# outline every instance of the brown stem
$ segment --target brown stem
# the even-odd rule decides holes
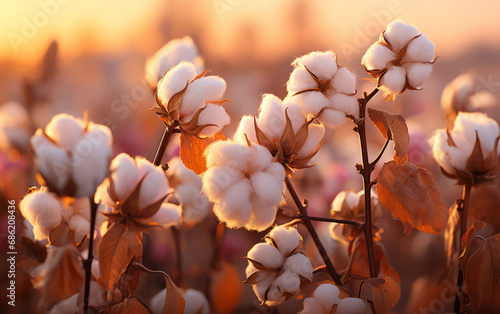
[[[176,262],[175,267],[173,271],[173,280],[175,284],[179,287],[183,287],[184,285],[183,270],[182,259],[182,255],[181,234],[181,230],[176,227],[177,226],[172,226],[171,229],[173,236],[175,245],[176,255]]]
[[[160,165],[164,154],[168,144],[170,140],[174,130],[174,128],[170,128],[166,126],[158,147],[154,158],[153,163],[156,166]]]
[[[376,88],[369,94],[365,93],[363,98],[358,99],[360,108],[359,112],[360,116],[358,121],[356,123],[356,127],[355,129],[359,136],[362,159],[362,163],[359,172],[363,178],[363,183],[365,202],[365,220],[363,228],[367,246],[367,252],[371,277],[376,277],[377,273],[375,265],[375,259],[373,239],[372,220],[371,213],[372,215],[371,204],[371,181],[370,177],[376,163],[370,163],[369,160],[366,133],[366,107],[369,100],[378,92],[378,88]],[[378,159],[374,160],[378,162]]]
[[[306,219],[304,223],[314,242],[324,262],[329,274],[334,281],[337,285],[341,286],[341,280],[339,275],[336,271],[319,238],[310,220]],[[285,176],[285,183],[296,205],[299,210],[301,215],[307,217],[307,209],[303,205],[298,196],[291,182],[287,176]]]
[[[361,228],[363,224],[359,222],[355,221],[346,220],[340,219],[330,218],[322,217],[302,216],[299,217],[299,218],[304,220],[308,220],[324,222],[336,223],[345,224],[356,226],[356,227]]]
[[[95,224],[96,219],[97,207],[98,206],[94,201],[94,196],[90,197],[91,212],[90,223],[89,242],[88,255],[87,259],[83,261],[85,273],[84,299],[84,312],[85,314],[89,313],[89,299],[90,287],[91,273],[91,269],[93,258],[93,244]]]
[[[463,188],[462,200],[459,207],[460,219],[461,224],[460,227],[460,242],[467,230],[467,222],[471,191],[472,187],[471,185],[464,185]],[[458,291],[462,291],[463,279],[463,271],[460,267],[459,270],[457,282]],[[455,313],[459,313],[460,309],[460,299],[457,294],[455,301],[454,308]]]

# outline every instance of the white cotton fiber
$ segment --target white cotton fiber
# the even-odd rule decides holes
[[[385,90],[391,94],[397,94],[403,91],[405,86],[406,78],[406,72],[403,67],[395,66],[391,66],[388,70],[381,78],[380,83]]]
[[[309,125],[308,130],[308,136],[306,140],[306,141],[302,147],[299,152],[299,156],[301,157],[305,157],[310,155],[311,154],[316,150],[323,139],[325,132],[325,128],[321,125],[315,124],[313,123]]]
[[[254,192],[253,196],[257,197],[265,203],[269,205],[277,205],[281,201],[282,197],[282,184],[278,184],[272,175],[264,172],[256,172],[252,174],[250,179],[252,187]]]
[[[274,284],[278,286],[282,294],[285,293],[292,293],[294,294],[300,290],[300,279],[298,275],[288,270],[285,270],[276,280]]]
[[[219,218],[226,223],[229,228],[240,228],[247,224],[250,219],[252,212],[252,206],[250,200],[251,188],[249,179],[245,178],[228,187],[224,192],[222,196],[214,206],[214,211]]]
[[[372,313],[371,309],[370,308],[365,302],[365,301],[361,299],[348,297],[341,300],[338,304],[338,305],[336,313],[339,314],[365,314]]]
[[[45,133],[60,146],[67,149],[72,149],[78,142],[83,132],[84,128],[83,121],[76,119],[71,116],[67,114],[63,113],[64,114],[59,114],[53,117],[51,121],[46,125]]]
[[[316,298],[310,297],[311,298],[306,298],[303,303],[304,309],[298,313],[302,314],[312,314],[325,313],[325,309],[323,306]],[[327,310],[329,312],[330,309]]]
[[[290,256],[286,259],[283,268],[288,271],[290,271],[307,279],[312,281],[313,273],[313,268],[310,259],[303,254],[299,253]]]
[[[332,108],[340,111],[353,116],[357,116],[359,111],[359,105],[357,99],[354,97],[339,93],[334,93],[334,94],[330,96],[331,102],[332,100]]]
[[[322,124],[324,124],[329,127],[337,127],[343,124],[346,120],[345,113],[343,112],[332,109],[327,109],[323,111],[321,115],[318,119]]]
[[[230,167],[244,171],[246,171],[247,167],[248,159],[250,156],[250,151],[246,144],[242,144],[229,141],[217,141],[207,147],[206,151],[207,157],[207,168],[220,165]]]
[[[322,52],[315,51],[301,57],[297,59],[292,64],[297,67],[304,66],[311,72],[316,75],[319,79],[324,81],[332,78],[337,70],[336,54],[331,51]]]
[[[248,160],[248,171],[251,172],[261,171],[265,169],[270,165],[273,158],[271,154],[268,149],[263,146],[256,144],[252,144],[250,147],[250,156]]]
[[[208,104],[204,110],[200,114],[198,122],[198,126],[209,124],[214,124],[217,126],[209,126],[204,128],[199,135],[202,136],[212,136],[224,126],[230,123],[230,118],[223,107],[216,105],[212,104]]]
[[[451,160],[449,152],[450,147],[449,147],[447,142],[448,138],[447,137],[446,130],[437,130],[434,135],[428,142],[433,146],[433,155],[435,159],[442,168],[447,172],[451,174],[455,172]],[[459,154],[453,159],[457,160],[460,155],[462,162],[459,162],[455,165],[461,170],[465,170],[465,161],[464,154]]]
[[[330,84],[337,92],[345,94],[352,95],[356,93],[356,76],[345,67],[341,67],[336,73],[333,78]]]
[[[192,63],[186,62],[181,62],[166,73],[164,77],[158,82],[157,95],[158,99],[162,102],[163,105],[167,106],[169,101],[171,97],[184,89],[188,83],[192,81],[196,76],[196,71],[195,67]]]
[[[201,178],[194,172],[186,167],[182,162],[180,157],[173,157],[168,163],[168,169],[166,170],[166,174],[169,180],[173,180],[179,183],[188,184],[201,189]]]
[[[249,222],[245,227],[250,230],[254,230],[261,231],[265,230],[270,227],[273,223],[275,219],[277,210],[275,206],[270,205],[262,202],[259,198],[255,197],[251,199],[253,210],[251,218]]]
[[[59,190],[63,188],[68,180],[71,170],[70,160],[66,149],[54,144],[42,134],[41,130],[38,130],[35,135],[31,139],[31,143],[36,155],[36,161],[38,164],[38,168],[44,179],[54,185],[56,185]]]
[[[142,208],[155,202],[167,195],[169,189],[168,185],[167,180],[164,173],[160,167],[156,167],[151,163],[145,159],[141,157],[142,158],[136,158],[136,162],[138,167],[139,175],[139,180],[143,179],[139,195],[139,205]]]
[[[325,309],[330,309],[334,304],[338,304],[340,302],[339,293],[340,295],[340,290],[335,285],[331,284],[320,284],[316,289],[313,294],[314,298],[318,301],[318,303],[322,304]]]
[[[269,232],[268,237],[273,239],[278,248],[279,252],[284,256],[295,250],[299,243],[301,239],[300,235],[295,227],[291,227],[277,226]]]
[[[385,68],[389,66],[389,62],[396,60],[396,53],[387,47],[377,42],[372,44],[365,53],[362,59],[362,64],[369,70],[380,70]]]
[[[407,72],[407,76],[408,82],[411,87],[418,88],[422,87],[423,83],[428,79],[432,71],[432,66],[431,64],[421,63],[412,63],[408,65],[410,66],[405,66]]]
[[[277,182],[282,184],[283,186],[285,176],[285,172],[284,168],[281,164],[277,162],[272,162],[265,170],[265,172],[271,174]]]
[[[285,299],[285,298],[278,288],[278,286],[275,281],[269,289],[267,293],[267,300],[265,304],[270,306],[274,306],[279,304],[286,300]]]
[[[165,228],[179,224],[182,210],[180,206],[174,204],[168,203],[163,203],[157,213],[156,213],[151,217],[143,220],[152,225],[157,225],[165,227]]]
[[[399,53],[404,46],[414,37],[420,33],[415,27],[406,24],[399,20],[395,20],[388,25],[384,35],[386,39],[393,48],[393,51]]]
[[[149,303],[149,308],[153,314],[161,314],[163,310],[163,307],[165,302],[167,289],[165,288],[152,297]]]
[[[265,243],[258,243],[251,248],[247,253],[247,257],[260,263],[264,266],[270,268],[278,268],[282,266],[283,262],[283,258],[279,251],[273,246],[269,244]]]
[[[234,141],[235,141],[242,144],[247,144],[247,138],[250,142],[257,143],[257,140],[255,132],[254,123],[254,117],[249,115],[244,115],[241,119],[233,137]]]
[[[183,296],[186,302],[184,310],[184,314],[206,314],[210,313],[210,306],[207,299],[204,294],[197,290],[192,289],[188,289],[183,292]]]
[[[311,115],[316,116],[322,109],[331,105],[331,99],[326,95],[320,92],[313,91],[311,92],[306,92],[293,97],[292,99],[298,103],[303,109],[303,110],[307,115]]]
[[[273,272],[268,272],[269,275],[267,276],[261,281],[255,285],[253,285],[253,290],[256,295],[259,299],[259,301],[263,302],[266,297],[266,292],[268,292],[267,295],[268,299],[269,299],[270,294],[267,289],[271,290],[270,287],[275,277]],[[276,286],[274,290],[278,290],[276,288]]]
[[[285,117],[282,111],[282,107],[281,100],[277,97],[271,94],[265,94],[261,102],[259,115],[257,120],[257,124],[262,131],[267,135],[267,137],[274,141],[278,141],[282,134],[285,127]]]
[[[230,167],[222,166],[216,166],[208,169],[203,175],[202,181],[203,185],[203,191],[212,202],[218,201],[222,195],[225,190],[230,186],[244,178],[244,175],[238,170]]]
[[[199,109],[203,107],[208,101],[217,101],[221,100],[226,88],[226,84],[224,80],[217,76],[205,76],[190,83],[182,100],[181,107],[179,108],[180,114],[188,116],[194,114]]]
[[[405,56],[401,62],[430,62],[434,60],[434,44],[429,40],[425,34],[423,34],[412,41],[408,46],[406,50]]]
[[[302,126],[306,121],[306,116],[303,110],[303,108],[294,102],[293,102],[291,98],[287,98],[283,101],[282,105],[282,109],[283,119],[286,119],[285,113],[285,109],[291,122],[294,133],[297,133]]]
[[[296,67],[292,72],[287,83],[287,90],[290,95],[292,95],[298,92],[312,88],[318,85],[317,84],[306,69],[302,67]]]
[[[51,228],[59,225],[62,219],[62,207],[59,201],[54,196],[54,195],[44,190],[39,190],[26,195],[20,203],[20,209],[22,214],[35,228],[38,227],[42,232],[41,236],[47,237]],[[36,237],[36,239],[41,239],[40,237]]]
[[[71,229],[75,232],[74,237],[75,242],[77,243],[81,241],[85,236],[89,234],[90,226],[90,222],[87,220],[82,216],[78,214],[76,214],[71,216],[68,222],[69,225]]]
[[[125,153],[121,153],[112,160],[110,168],[116,195],[118,198],[118,200],[125,200],[132,192],[136,185],[139,179],[139,174],[135,160]]]

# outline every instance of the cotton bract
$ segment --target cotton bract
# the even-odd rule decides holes
[[[375,43],[369,47],[362,59],[362,63],[368,73],[378,81],[378,87],[387,95],[388,99],[402,93],[407,89],[420,90],[432,71],[432,64],[434,61],[434,45],[429,40],[425,34],[421,34],[415,27],[406,24],[396,19],[388,25],[386,30],[380,35],[380,39]]]
[[[491,179],[497,173],[498,169],[497,161],[498,155],[498,147],[499,127],[496,121],[493,120],[482,113],[475,113],[459,112],[451,128],[438,130],[430,140],[430,142],[433,147],[433,156],[448,176],[457,178],[460,184],[474,184]]]
[[[372,312],[371,308],[364,300],[350,297],[345,298],[341,298],[339,288],[332,284],[325,283],[319,285],[315,290],[311,297],[304,299],[304,307],[300,314],[326,314],[331,313],[331,310],[335,307],[334,313],[339,314],[371,314]]]
[[[97,190],[95,197],[95,202],[100,203],[98,208],[101,213],[112,213],[119,214],[127,218],[132,218],[138,223],[147,226],[161,226],[166,227],[178,224],[181,216],[181,206],[165,202],[165,199],[169,191],[169,185],[164,173],[160,167],[155,166],[144,158],[140,157],[133,158],[123,153],[114,158],[110,166],[111,174]]]
[[[166,73],[158,83],[157,94],[157,101],[160,107],[153,109],[161,119],[171,126],[178,122],[182,131],[199,136],[212,136],[225,125],[229,124],[230,119],[224,108],[221,105],[224,101],[222,97],[226,89],[226,82],[221,78],[217,76],[206,76],[207,71],[198,75],[194,64],[187,62],[181,62]]]
[[[170,186],[170,191],[172,194],[172,198],[182,207],[182,219],[184,224],[191,225],[195,224],[203,220],[207,215],[212,205],[209,201],[206,196],[201,193],[202,185],[201,178],[195,173],[186,167],[184,165],[179,157],[175,157],[167,163],[169,167],[166,173]]]
[[[274,222],[276,215],[276,207],[282,199],[282,195],[285,172],[282,165],[272,161],[273,157],[269,151],[263,146],[256,144],[249,146],[229,141],[217,141],[206,148],[207,163],[207,170],[203,176],[203,191],[214,205],[213,209],[216,216],[230,228],[240,228],[244,227],[250,230],[265,230]]]
[[[337,63],[336,56],[331,50],[324,52],[313,52],[298,58],[293,63],[294,69],[287,83],[288,97],[292,98],[294,102],[301,106],[307,115],[311,117],[316,117],[321,122],[329,126],[334,127],[344,123],[346,114],[358,118],[358,102],[355,96],[356,92],[356,80],[354,75],[344,67],[340,67]]]
[[[303,253],[301,236],[294,227],[276,226],[266,237],[266,242],[257,244],[249,251],[247,255],[248,265],[245,272],[247,276],[245,283],[253,285],[253,289],[260,301],[268,305],[276,305],[281,303],[294,295],[312,280],[312,275],[313,269],[310,260]]]
[[[158,82],[168,70],[180,63],[180,62],[185,61],[193,63],[195,66],[197,73],[201,73],[204,68],[204,60],[199,56],[197,47],[191,37],[185,36],[186,37],[171,40],[161,48],[151,57],[146,61],[145,72],[145,77],[146,81],[153,90],[155,90]]]
[[[112,135],[108,127],[79,119],[66,114],[60,114],[53,117],[44,130],[38,129],[31,139],[31,143],[38,166],[38,170],[45,182],[41,182],[53,192],[61,196],[82,197],[92,195],[99,184],[103,181],[107,174],[112,152]]]

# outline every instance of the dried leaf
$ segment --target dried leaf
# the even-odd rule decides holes
[[[186,82],[186,84],[184,88],[180,91],[172,96],[169,100],[168,104],[167,105],[161,104],[169,113],[171,113],[177,110],[180,106],[182,102],[183,97],[186,91],[189,84],[189,82]],[[177,121],[178,119],[173,118]]]
[[[216,141],[222,140],[226,140],[226,137],[222,131],[218,131],[214,136],[215,137],[200,138],[183,134],[181,134],[180,140],[181,144],[180,155],[181,159],[185,166],[193,171],[198,174],[200,174],[206,171],[206,156],[204,153],[206,148],[211,144]]]
[[[364,280],[364,283],[370,286],[372,294],[372,298],[376,313],[388,313],[398,302],[401,295],[401,288],[399,284],[394,281],[391,277],[385,276],[380,278],[375,278]]]
[[[398,164],[405,164],[408,160],[408,149],[410,140],[407,126],[404,118],[400,115],[395,115],[387,111],[368,108],[368,113],[371,120],[385,138],[391,138],[394,142],[394,148],[395,152],[394,159]]]
[[[478,248],[477,243],[473,244],[471,240],[478,232],[484,228],[486,224],[482,220],[477,222],[473,222],[472,224],[462,238],[461,245],[461,252],[459,259],[460,266],[462,270],[466,269],[470,257]]]
[[[151,313],[147,306],[142,303],[138,298],[134,297],[130,297],[125,299],[120,303],[116,304],[110,308],[105,311],[104,314],[147,314]]]
[[[497,312],[500,307],[500,234],[486,239],[481,247],[471,255],[464,272],[465,287],[476,313],[492,313]]]
[[[70,229],[70,228],[67,222],[63,221],[57,226],[52,229],[51,230],[49,234],[49,243],[54,246],[59,247],[69,244],[71,244],[75,245],[74,240],[74,231]]]
[[[394,160],[384,164],[377,177],[377,193],[383,206],[388,209],[394,217],[405,223],[410,228],[405,231],[408,232],[413,228],[430,233],[438,234],[445,228],[448,218],[448,211],[438,186],[432,174],[424,168],[420,168],[409,162],[405,164],[398,165]]]
[[[16,244],[16,248],[18,253],[17,262],[18,262],[17,266],[24,270],[26,273],[30,273],[33,269],[44,262],[47,256],[47,250],[45,246],[24,236],[22,236]]]
[[[458,206],[455,202],[455,204],[449,211],[449,218],[446,227],[444,231],[444,249],[446,256],[446,267],[444,272],[439,281],[441,282],[448,278],[451,273],[452,269],[456,269],[455,265],[457,265],[458,257],[460,254],[460,215],[458,211]],[[455,279],[451,281],[455,283]]]
[[[242,295],[243,289],[238,273],[234,267],[234,266],[226,262],[222,262],[219,269],[213,274],[210,286],[211,303],[216,311],[221,314],[230,313],[234,311],[238,304]]]
[[[106,233],[102,238],[98,248],[99,267],[100,271],[100,277],[106,288],[106,290],[110,291],[114,288],[121,276],[126,270],[127,266],[134,256],[131,247],[132,243],[129,243],[131,237],[127,233],[128,230],[121,224],[114,224]]]

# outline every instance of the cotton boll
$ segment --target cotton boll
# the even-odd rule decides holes
[[[261,102],[259,115],[257,120],[257,124],[262,131],[273,141],[278,141],[282,134],[285,127],[285,117],[282,111],[282,107],[281,100],[277,97],[271,94],[265,94]]]
[[[432,149],[434,158],[438,163],[446,172],[451,173],[455,172],[450,160],[450,155],[449,157],[448,150],[447,135],[445,130],[438,130],[434,135],[428,142],[434,147]],[[463,166],[458,163],[459,169],[464,170]]]
[[[271,164],[273,157],[267,148],[263,146],[255,144],[250,145],[250,156],[248,160],[248,171],[252,172],[261,171],[266,168]]]
[[[151,163],[145,159],[141,157],[142,158],[136,158],[136,162],[138,169],[140,181],[142,178],[141,188],[139,194],[139,206],[144,207],[153,203],[157,201],[168,194],[169,186],[166,178],[164,173],[160,167],[155,166]]]
[[[434,44],[429,40],[425,34],[423,34],[412,41],[408,46],[406,50],[405,56],[401,62],[429,62],[433,61],[434,57]]]
[[[220,165],[234,168],[242,171],[246,171],[247,167],[248,160],[250,156],[250,151],[246,144],[235,143],[230,141],[216,141],[207,147],[205,151],[207,155],[207,168],[209,168]]]
[[[160,101],[166,107],[171,97],[184,89],[188,83],[192,81],[196,76],[196,71],[195,67],[192,63],[186,62],[181,62],[165,74],[162,79],[158,82],[157,91],[157,96]]]
[[[292,64],[297,67],[302,66],[307,67],[307,69],[315,75],[321,80],[325,81],[332,78],[337,70],[336,54],[331,51],[321,52],[315,51],[317,52],[312,52],[297,59]]]
[[[345,113],[343,112],[331,109],[325,109],[319,117],[318,120],[323,124],[330,127],[337,127],[343,124],[346,120]]]
[[[369,70],[380,70],[388,67],[388,64],[396,59],[396,54],[392,50],[387,47],[376,42],[376,43],[372,44],[365,53],[362,59],[362,64]]]
[[[300,254],[295,254],[288,257],[284,262],[283,269],[290,271],[307,279],[312,281],[313,272],[313,268],[310,259],[304,255],[299,253]]]
[[[312,88],[318,85],[317,84],[306,69],[302,67],[298,67],[293,70],[287,83],[287,90],[290,95],[292,95],[298,92]]]
[[[385,74],[381,77],[380,84],[385,90],[391,94],[397,94],[402,92],[405,86],[406,80],[406,72],[403,67],[395,66],[391,66]]]
[[[299,152],[300,157],[305,157],[311,154],[316,150],[323,139],[325,133],[325,129],[322,125],[314,124],[310,124],[308,130],[308,136],[306,140],[306,141],[302,147]]]
[[[284,256],[294,251],[297,247],[301,239],[300,235],[296,228],[290,227],[277,226],[269,232],[268,237],[273,239],[280,253]]]
[[[214,124],[217,126],[210,126],[206,127],[200,132],[199,136],[212,136],[220,130],[224,126],[230,123],[230,118],[223,107],[217,105],[211,104],[207,104],[205,109],[200,113],[198,123],[199,126],[207,124]]]
[[[483,156],[487,156],[494,148],[495,140],[499,135],[499,127],[497,122],[482,113],[470,113],[460,112],[456,118],[452,133],[461,132],[464,138],[475,144],[476,138],[475,130],[477,132],[480,139]]]
[[[284,168],[281,164],[277,162],[274,162],[270,164],[264,171],[265,172],[272,175],[276,181],[277,182],[281,184],[283,187],[283,184],[285,176],[285,172]]]
[[[228,187],[225,191],[222,196],[214,206],[214,212],[220,220],[226,223],[229,228],[239,228],[244,226],[249,222],[252,212],[252,206],[250,201],[251,187],[249,179],[245,178]]]
[[[304,112],[309,115],[317,116],[322,109],[331,105],[331,99],[322,93],[318,91],[309,91],[300,94],[293,97],[292,98],[296,103],[302,107]]]
[[[286,299],[283,295],[281,291],[278,288],[280,287],[275,283],[273,283],[267,292],[267,300],[265,303],[266,305],[273,306],[277,305],[281,303]]]
[[[294,133],[297,133],[300,128],[305,122],[306,124],[306,116],[301,106],[300,106],[294,102],[289,98],[288,98],[282,102],[282,109],[284,120],[285,118],[285,109],[291,122]]]
[[[276,280],[274,284],[279,287],[279,289],[282,294],[286,293],[290,293],[294,294],[300,290],[300,279],[298,275],[288,270],[285,270]]]
[[[20,204],[20,209],[22,214],[34,227],[33,231],[36,240],[42,240],[48,237],[48,234],[52,228],[60,224],[62,217],[62,207],[59,201],[50,193],[43,190],[39,190],[26,195]]]
[[[352,95],[356,93],[356,79],[355,75],[346,68],[342,66],[336,73],[330,83],[330,84],[337,92]]]
[[[420,88],[425,81],[427,80],[430,75],[432,71],[432,65],[423,63],[412,63],[408,66],[405,66],[407,73],[407,77],[409,85],[415,88]]]
[[[136,185],[139,180],[139,174],[135,160],[125,153],[121,153],[113,159],[110,166],[111,172],[111,179],[113,180],[114,188],[116,195],[119,200],[123,200],[127,198],[132,192]]]
[[[256,197],[251,199],[253,210],[251,218],[248,224],[244,225],[247,229],[252,230],[262,231],[268,229],[273,223],[276,217],[276,213],[277,211],[276,207],[265,203],[261,200]]]
[[[246,115],[241,118],[241,119],[239,124],[233,137],[234,141],[239,142],[237,143],[245,144],[247,143],[247,139],[251,142],[256,143],[257,141],[254,125],[254,117],[252,116]]]
[[[282,197],[282,184],[278,184],[272,175],[264,172],[257,172],[251,175],[251,185],[254,192],[255,197],[257,197],[265,203],[269,205],[277,205],[281,201]]]
[[[83,123],[79,120],[75,119],[71,116],[66,113],[55,115],[46,127],[45,132],[48,136],[62,147],[68,149],[72,149],[78,141],[84,130]]]
[[[253,290],[257,297],[258,297],[259,301],[263,302],[266,298],[266,292],[268,297],[269,297],[269,293],[268,292],[270,287],[272,283],[275,278],[275,276],[274,272],[267,272],[270,274],[267,276],[261,281],[254,285],[253,286]]]
[[[183,292],[183,296],[186,302],[184,310],[184,314],[206,314],[210,313],[210,306],[207,299],[204,294],[196,290],[192,289],[188,289]]]
[[[336,93],[332,95],[331,94],[330,98],[332,102],[333,106],[334,109],[338,110],[350,115],[354,116],[358,116],[359,109],[359,105],[357,99],[353,96],[349,96],[344,94],[338,93]]]
[[[366,304],[364,300],[356,298],[349,297],[341,300],[338,304],[337,310],[336,313],[339,314],[367,314],[372,313],[370,307]]]
[[[180,206],[169,203],[163,203],[157,212],[152,217],[142,220],[151,225],[157,225],[165,227],[165,228],[179,224],[182,211]]]
[[[331,284],[320,284],[316,289],[313,294],[314,298],[318,301],[318,303],[322,304],[325,309],[330,309],[334,304],[338,304],[340,302],[339,293],[340,295],[340,290],[335,285]]]
[[[415,27],[406,24],[399,20],[395,20],[388,25],[386,30],[384,36],[389,43],[392,47],[394,52],[399,52],[411,39],[419,34],[419,31]]]
[[[266,267],[271,268],[279,268],[283,263],[283,258],[279,251],[273,246],[269,244],[265,243],[258,243],[251,248],[247,253],[247,257],[260,263]]]
[[[182,162],[181,157],[173,157],[168,163],[168,169],[166,170],[166,174],[169,179],[169,183],[172,180],[177,181],[184,184],[189,184],[197,188],[201,189],[201,178],[194,172],[186,167]]]
[[[300,314],[315,314],[324,313],[325,309],[322,304],[318,302],[319,301],[314,298],[306,298],[304,301],[303,305],[304,307]]]
[[[226,88],[226,82],[222,78],[215,76],[206,76],[190,83],[183,97],[179,110],[182,115],[187,116],[194,114],[199,109],[203,107],[207,102],[221,100]]]
[[[202,190],[212,202],[218,201],[226,189],[230,186],[243,179],[244,175],[238,170],[230,167],[222,166],[216,166],[208,169],[203,175],[203,186]]]
[[[90,222],[83,217],[83,216],[76,214],[77,215],[72,215],[68,222],[70,228],[75,232],[74,237],[74,238],[77,243],[81,241],[85,236],[89,234],[90,226]]]
[[[36,162],[40,173],[45,181],[48,182],[58,190],[53,192],[61,191],[68,181],[71,170],[68,153],[65,149],[54,144],[42,134],[42,130],[38,130],[31,139],[31,143],[36,157]]]

